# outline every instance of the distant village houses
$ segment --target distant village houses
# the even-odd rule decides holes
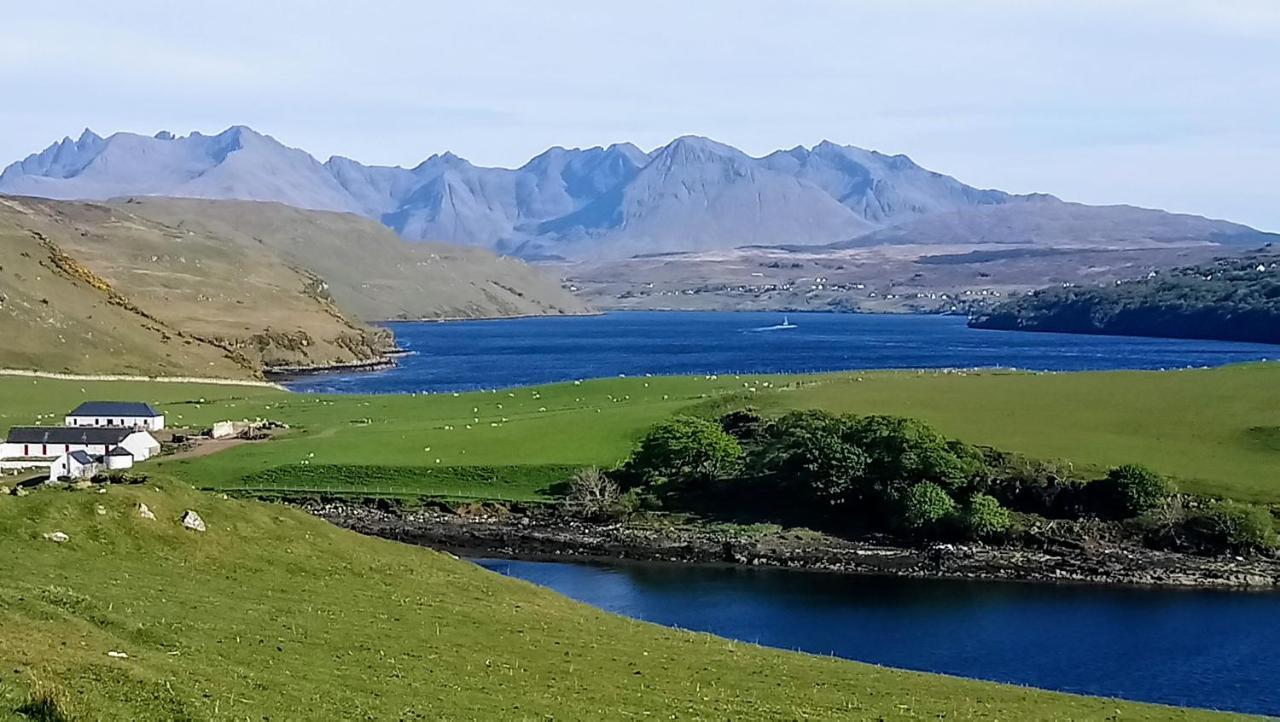
[[[151,432],[164,430],[164,416],[145,403],[121,402],[85,402],[66,416],[62,427],[20,426],[11,428],[4,442],[0,444],[0,470],[49,468],[49,481],[85,479],[103,471],[124,470],[159,453],[161,446]]]

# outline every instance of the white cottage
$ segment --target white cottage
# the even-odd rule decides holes
[[[54,460],[50,466],[49,481],[52,482],[64,479],[78,480],[93,477],[101,467],[101,457],[92,456],[85,452],[77,450],[63,455]]]
[[[121,427],[154,431],[164,430],[166,420],[163,415],[148,404],[139,402],[89,401],[81,404],[65,417],[65,427]]]

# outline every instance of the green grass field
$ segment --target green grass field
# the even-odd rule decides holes
[[[1063,374],[1030,374],[994,373],[940,376],[936,374],[844,375],[820,386],[765,400],[763,408],[821,407],[835,411],[900,414],[927,420],[947,435],[1037,457],[1071,460],[1080,471],[1099,471],[1118,464],[1139,462],[1176,478],[1181,489],[1257,502],[1280,503],[1280,364],[1257,364],[1205,370]]]
[[[453,466],[308,465],[272,467],[253,473],[220,488],[260,496],[310,494],[340,494],[370,497],[421,497],[425,486],[433,497],[453,499],[479,499],[509,501],[538,501],[553,497],[579,467],[572,465]]]
[[[626,620],[426,549],[354,535],[284,506],[230,499],[170,483],[111,487],[103,494],[45,489],[25,497],[0,496],[0,529],[5,565],[0,580],[0,719],[30,719],[33,690],[60,702],[62,718],[139,720],[212,719],[366,719],[549,720],[656,719],[720,720],[983,719],[1165,720],[1221,718],[1208,713],[1072,696],[903,671],[774,650]],[[176,520],[188,508],[199,511],[209,526],[204,534],[181,529]],[[62,545],[41,538],[55,529],[71,535]],[[155,511],[156,521],[138,517],[140,501]]]
[[[612,379],[478,393],[407,396],[319,396],[250,388],[120,383],[93,384],[10,378],[0,379],[0,425],[34,422],[59,423],[64,411],[87,398],[144,399],[160,404],[172,425],[207,425],[219,419],[272,418],[294,427],[283,439],[237,447],[212,456],[159,462],[151,466],[202,487],[233,489],[299,490],[378,491],[395,494],[470,495],[519,499],[542,497],[548,468],[617,463],[647,427],[674,413],[692,410],[710,411],[751,404],[769,412],[812,407],[864,413],[895,413],[923,418],[954,437],[1039,457],[1069,460],[1086,476],[1118,463],[1141,462],[1175,478],[1183,490],[1270,503],[1280,502],[1280,364],[1261,364],[1206,370],[1059,374],[899,372],[877,372],[795,377],[743,376]],[[516,467],[476,485],[455,469],[471,467]],[[315,467],[365,466],[364,476],[324,475]]]

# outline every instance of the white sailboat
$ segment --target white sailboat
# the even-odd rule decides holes
[[[799,327],[795,324],[790,323],[788,317],[784,315],[783,323],[770,326],[760,327],[754,330],[762,331],[785,330],[794,329]]]

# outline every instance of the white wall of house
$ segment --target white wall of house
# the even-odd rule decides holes
[[[130,451],[134,457],[135,461],[143,461],[160,452],[160,443],[146,431],[138,431],[125,438],[119,445]]]
[[[70,427],[96,427],[113,426],[143,429],[151,431],[157,431],[165,429],[165,417],[161,415],[155,417],[105,416],[79,416],[67,415],[64,421],[64,425]]]
[[[27,444],[6,442],[0,445],[0,459],[30,458],[53,459],[76,450],[81,450],[93,455],[103,455],[112,447],[100,444],[43,444],[33,443]]]
[[[98,471],[98,463],[81,464],[67,454],[55,460],[50,467],[49,481],[53,482],[65,477],[72,479],[80,479],[92,476]]]
[[[53,463],[53,460],[24,460],[20,461],[9,459],[7,460],[0,460],[0,471],[17,471],[48,467]]]

